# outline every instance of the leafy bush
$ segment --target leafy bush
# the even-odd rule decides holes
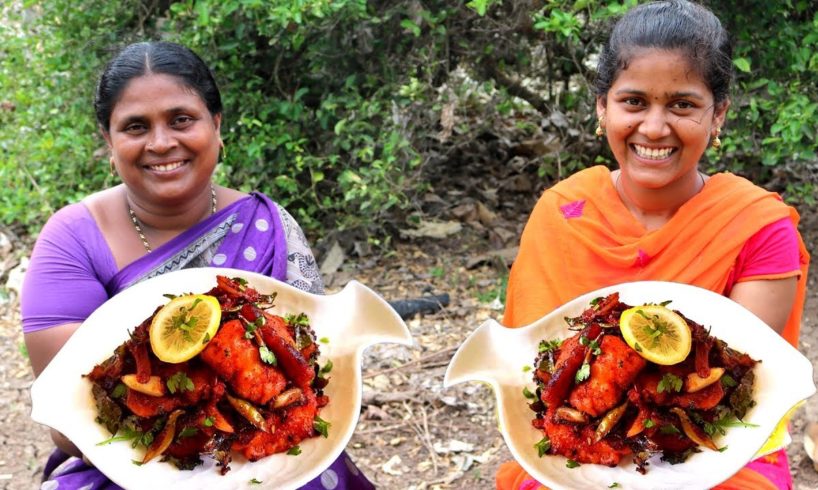
[[[210,62],[222,89],[225,112],[224,137],[228,154],[217,175],[223,183],[245,190],[260,189],[291,208],[306,227],[331,224],[334,229],[369,227],[392,208],[408,206],[408,193],[421,184],[417,176],[422,159],[412,141],[419,118],[412,114],[420,108],[401,87],[405,78],[386,55],[397,56],[412,45],[401,41],[389,51],[383,44],[396,41],[386,33],[403,32],[401,10],[372,11],[362,0],[299,0],[271,2],[203,0],[172,3],[85,1],[82,9],[65,0],[58,0],[34,7],[7,7],[3,14],[15,28],[4,32],[0,99],[15,109],[3,112],[3,162],[0,169],[17,190],[0,196],[0,220],[39,226],[54,209],[110,184],[105,147],[95,128],[91,104],[94,84],[103,63],[121,46],[142,38],[171,40],[188,45]],[[30,206],[34,194],[41,205]]]
[[[786,0],[782,2],[713,0],[707,4],[722,21],[735,40],[734,61],[737,77],[732,96],[732,107],[722,140],[725,144],[720,151],[708,150],[709,171],[734,171],[783,194],[790,202],[814,205],[818,180],[818,126],[815,122],[818,106],[818,4],[804,0]],[[531,94],[519,93],[547,117],[543,129],[560,134],[563,152],[545,155],[541,173],[558,178],[566,173],[559,168],[567,165],[568,172],[598,162],[611,163],[611,156],[590,138],[595,122],[591,84],[596,56],[613,18],[640,2],[629,0],[619,3],[590,0],[553,0],[531,9],[534,25],[518,29],[502,60],[514,59],[514,65],[505,64],[517,80],[534,81],[540,89]],[[473,0],[467,5],[504,26],[503,19],[513,15],[513,2],[498,0]],[[545,59],[539,61],[521,53],[541,54]],[[494,80],[512,80],[511,76],[501,75]]]
[[[545,182],[598,162],[613,163],[603,143],[592,135],[596,122],[591,86],[595,56],[612,19],[638,2],[613,3],[596,0],[558,0],[526,2],[507,0],[368,1],[364,0],[132,0],[124,2],[54,0],[38,4],[16,0],[0,8],[0,178],[7,184],[0,194],[0,222],[36,230],[53,210],[115,182],[108,173],[107,152],[94,124],[91,95],[101,66],[120,46],[141,39],[164,39],[187,44],[212,65],[223,94],[225,113],[223,132],[228,154],[216,174],[219,182],[245,190],[260,189],[289,208],[306,227],[325,230],[356,230],[376,241],[392,213],[412,210],[433,168],[453,164],[454,149],[498,131],[515,140],[539,140],[547,142],[528,156]],[[813,203],[818,170],[815,116],[818,111],[818,6],[806,0],[762,1],[712,0],[710,4],[737,40],[735,59],[738,77],[722,151],[708,152],[709,170],[733,170],[783,193],[793,202]],[[510,154],[483,156],[505,166]]]

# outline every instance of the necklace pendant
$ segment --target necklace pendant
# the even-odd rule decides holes
[[[152,249],[133,210],[126,198],[126,203],[130,219],[137,234],[141,241],[146,253],[151,253]],[[215,188],[212,183],[210,187],[211,195],[211,215],[215,214],[217,210],[217,200]]]

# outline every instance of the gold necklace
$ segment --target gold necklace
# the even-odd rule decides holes
[[[141,241],[147,253],[151,253],[152,249],[150,246],[139,222],[139,221],[126,198],[126,203],[128,210],[128,212],[135,230]],[[211,192],[211,215],[216,213],[217,206],[217,202],[215,189],[212,183],[210,188]]]

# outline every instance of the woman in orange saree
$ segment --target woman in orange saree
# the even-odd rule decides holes
[[[704,7],[681,0],[645,4],[630,11],[618,22],[600,56],[597,85],[598,134],[605,134],[620,169],[613,171],[597,166],[580,172],[547,190],[537,203],[523,232],[520,250],[510,273],[504,324],[512,328],[527,325],[578,295],[613,284],[639,280],[662,280],[691,284],[723,294],[751,310],[793,345],[797,344],[804,299],[809,255],[797,231],[798,213],[774,194],[728,172],[707,177],[697,167],[707,145],[720,146],[719,135],[729,104],[732,53],[727,34],[716,17]],[[780,449],[749,464],[717,489],[784,489],[793,488],[785,451]],[[504,463],[496,475],[497,489],[543,489],[516,462]]]

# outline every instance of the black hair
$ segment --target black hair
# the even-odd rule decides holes
[[[709,87],[717,104],[727,99],[733,76],[732,47],[728,34],[717,17],[704,6],[685,0],[669,0],[642,4],[628,11],[615,25],[599,56],[595,86],[597,96],[605,96],[621,70],[626,69],[630,58],[636,49],[645,48],[682,51]]]
[[[94,107],[98,124],[106,133],[110,128],[110,117],[115,105],[128,83],[134,78],[151,73],[171,75],[177,78],[201,97],[210,113],[214,116],[222,112],[221,96],[211,71],[200,57],[186,46],[168,42],[141,42],[129,45],[120,51],[107,65],[101,75],[95,92]]]

